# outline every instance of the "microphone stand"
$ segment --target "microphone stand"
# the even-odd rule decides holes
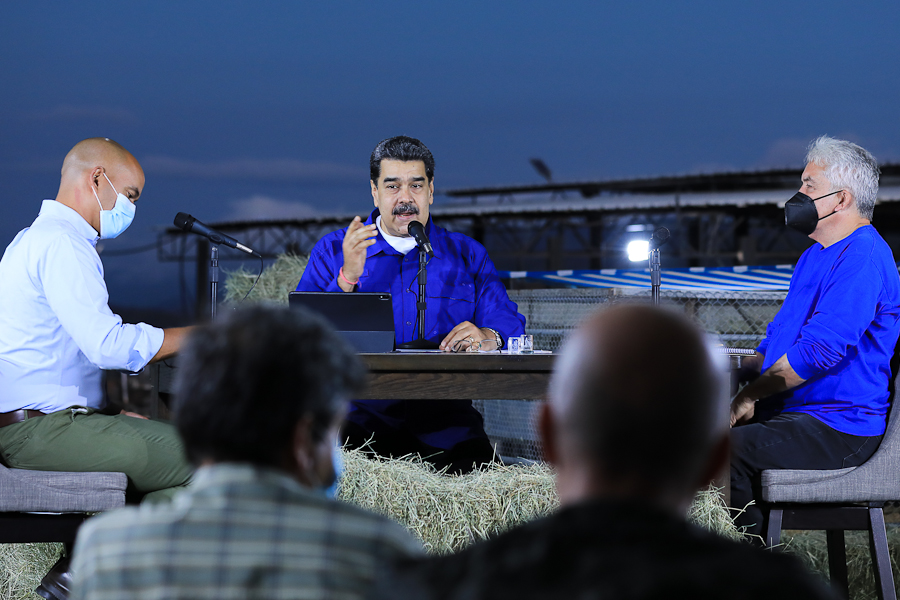
[[[413,341],[397,345],[397,349],[418,350],[428,350],[437,349],[440,345],[425,339],[425,317],[427,305],[426,294],[427,272],[426,268],[427,260],[427,252],[419,245],[419,270],[417,275],[419,282],[419,292],[417,300],[418,320],[418,339]]]
[[[660,302],[661,272],[660,274],[660,253],[659,246],[651,250],[649,260],[650,264],[651,284],[651,298],[653,306],[658,306]]]
[[[660,303],[660,289],[661,285],[660,262],[660,247],[668,241],[670,234],[669,230],[664,227],[659,227],[653,234],[649,242],[650,248],[651,295],[652,304],[657,307]]]
[[[210,263],[209,270],[211,313],[211,320],[215,320],[217,311],[217,287],[219,279],[218,252],[218,245],[214,243],[210,245]]]

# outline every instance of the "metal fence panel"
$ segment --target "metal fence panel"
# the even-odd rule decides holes
[[[661,291],[661,305],[672,310],[681,311],[726,346],[754,349],[764,335],[766,326],[772,320],[784,301],[787,292]],[[535,336],[535,349],[557,351],[567,335],[596,310],[606,305],[630,302],[650,302],[650,290],[624,288],[594,289],[552,289],[510,290],[509,295],[526,319],[526,332]],[[542,458],[540,444],[537,439],[535,423],[537,403],[511,400],[487,400],[474,402],[485,418],[485,430],[501,456],[512,456],[535,460]]]

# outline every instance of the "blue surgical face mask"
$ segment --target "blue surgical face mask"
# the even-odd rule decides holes
[[[336,499],[340,480],[344,471],[344,465],[342,457],[340,444],[335,439],[332,455],[332,460],[334,472],[334,480],[329,486],[321,488],[320,490],[322,494],[331,499]]]
[[[102,239],[111,239],[116,237],[126,230],[133,220],[135,213],[135,205],[124,194],[118,193],[106,174],[102,173],[117,195],[115,205],[112,210],[104,210],[97,194],[96,190],[92,189],[100,207],[100,226],[99,237]]]

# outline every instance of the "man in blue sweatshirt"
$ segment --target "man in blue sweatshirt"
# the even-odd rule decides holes
[[[734,397],[731,408],[732,437],[731,484],[731,505],[741,509],[752,500],[760,501],[759,474],[767,468],[834,469],[861,465],[876,451],[884,432],[889,401],[890,362],[900,333],[900,276],[890,248],[870,223],[878,190],[879,170],[873,155],[853,143],[822,136],[810,145],[800,191],[785,204],[786,224],[808,235],[815,243],[803,253],[796,266],[787,297],[748,364],[762,374]],[[753,534],[762,532],[762,513],[754,504],[738,517],[738,524],[748,526]]]

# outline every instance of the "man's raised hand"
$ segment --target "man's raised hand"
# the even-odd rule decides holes
[[[338,283],[342,290],[349,292],[353,290],[357,281],[363,273],[366,259],[366,249],[375,243],[374,237],[377,236],[377,228],[375,224],[365,225],[360,217],[356,215],[349,225],[342,244],[343,260],[343,277],[338,276]]]

